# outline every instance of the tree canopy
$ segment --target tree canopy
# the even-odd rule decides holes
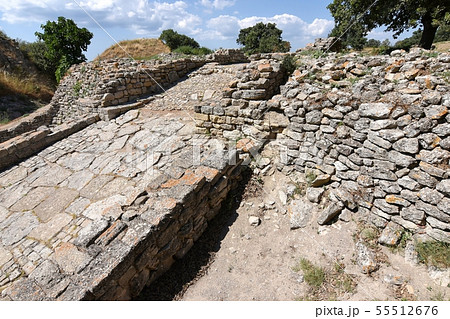
[[[78,28],[74,21],[63,17],[59,17],[57,22],[49,21],[44,25],[40,25],[44,33],[36,32],[35,35],[44,42],[47,48],[45,55],[55,70],[55,74],[58,82],[65,73],[68,68],[72,65],[86,61],[86,57],[83,53],[91,42],[93,34],[85,28]]]
[[[200,47],[199,43],[192,38],[182,34],[180,34],[172,29],[163,30],[159,38],[161,40],[172,50],[176,50],[177,48],[185,46],[186,47],[196,48],[200,48]]]
[[[340,36],[349,28],[349,35],[356,34],[356,38],[360,40],[366,36],[368,32],[377,27],[386,26],[388,31],[394,31],[394,37],[398,36],[404,31],[421,25],[423,32],[419,44],[423,48],[430,50],[437,30],[440,25],[445,25],[450,23],[450,1],[434,0],[379,0],[374,3],[367,12],[369,5],[367,1],[361,0],[334,0],[328,7],[335,20],[335,27],[331,34],[335,36]],[[343,36],[344,44],[352,44],[345,41],[349,37]]]
[[[291,47],[289,42],[283,41],[281,36],[282,30],[278,29],[275,24],[270,23],[266,24],[260,22],[253,26],[245,29],[241,29],[237,41],[236,39],[237,43],[244,46],[243,51],[250,54],[259,53],[284,52],[289,52]]]

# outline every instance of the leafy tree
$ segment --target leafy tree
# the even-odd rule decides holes
[[[252,27],[241,29],[237,41],[237,43],[244,46],[243,51],[250,54],[259,53],[284,52],[289,52],[291,47],[289,42],[283,41],[281,36],[282,30],[278,29],[275,24],[270,23],[266,24],[260,22]]]
[[[450,1],[434,0],[378,0],[367,10],[369,6],[367,1],[361,0],[334,0],[328,7],[335,20],[335,34],[342,34],[353,22],[358,21],[350,29],[359,28],[364,36],[371,30],[380,26],[386,26],[388,31],[395,31],[394,36],[398,36],[404,31],[421,24],[423,28],[423,32],[419,43],[420,47],[427,49],[431,48],[438,26],[450,23]]]
[[[47,48],[45,55],[54,70],[58,82],[71,65],[86,61],[86,58],[83,53],[91,42],[93,34],[85,28],[78,28],[74,21],[63,17],[59,17],[57,22],[47,21],[46,25],[40,25],[44,32],[43,33],[37,32],[35,34],[38,38],[40,40],[44,42]]]
[[[353,22],[350,11],[342,12],[347,17],[338,23],[336,20],[336,25],[330,33],[329,36],[332,37],[340,38],[342,44],[345,48],[350,47],[357,50],[362,50],[366,46],[367,42],[366,36],[368,32],[366,27],[361,24],[357,23],[352,25]]]
[[[194,40],[194,39],[182,34],[180,34],[172,29],[167,29],[162,32],[159,38],[161,40],[172,50],[176,50],[178,48],[183,46],[187,46],[193,48],[199,48],[200,46],[198,42]]]
[[[47,48],[46,44],[42,41],[38,41],[30,43],[25,41],[19,41],[19,46],[23,53],[42,71],[49,75],[54,74],[56,67],[53,63],[46,58],[46,54]]]
[[[369,39],[366,43],[365,47],[373,48],[377,48],[381,46],[381,41],[373,39]]]

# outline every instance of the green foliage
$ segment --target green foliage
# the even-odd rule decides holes
[[[58,82],[71,65],[86,61],[86,58],[83,53],[91,42],[93,34],[85,28],[78,28],[74,21],[63,17],[59,17],[57,22],[47,21],[46,25],[40,25],[44,32],[43,33],[37,32],[35,34],[39,39],[45,43],[47,49],[44,54],[50,63],[55,66],[55,75]]]
[[[304,279],[307,284],[312,287],[318,288],[319,287],[324,283],[325,279],[325,272],[323,268],[314,265],[308,260],[304,258],[302,258],[299,263],[297,267],[303,271]]]
[[[284,57],[282,63],[283,68],[285,69],[288,75],[290,75],[296,70],[297,66],[295,60],[292,56],[288,55]]]
[[[175,50],[181,47],[187,46],[193,48],[200,48],[200,45],[194,39],[182,34],[180,34],[172,29],[167,29],[162,32],[159,38],[161,40],[172,50]]]
[[[374,48],[379,48],[381,45],[381,41],[373,39],[370,39],[366,42],[365,47]]]
[[[81,87],[81,83],[82,82],[78,81],[74,84],[73,89],[74,96],[78,97],[80,95]]]
[[[197,48],[193,48],[189,46],[182,46],[173,51],[175,52],[188,55],[206,55],[212,53],[213,51],[205,47]]]
[[[427,49],[431,48],[432,43],[439,25],[450,24],[450,2],[438,0],[379,0],[371,6],[368,12],[369,2],[362,0],[334,0],[328,7],[335,20],[335,28],[332,32],[333,35],[341,36],[345,30],[353,24],[348,33],[350,35],[344,35],[344,42],[353,41],[358,45],[367,34],[370,31],[377,27],[386,26],[388,31],[394,31],[394,36],[398,36],[405,31],[420,24],[423,26],[423,31],[420,41],[420,46]]]
[[[346,48],[350,47],[356,50],[362,50],[367,44],[367,40],[365,37],[368,33],[367,29],[362,25],[358,23],[350,27],[352,20],[345,20],[335,24],[334,28],[329,35],[331,37],[337,37],[341,40],[344,47]]]
[[[31,43],[23,41],[19,41],[19,47],[24,54],[38,67],[38,69],[49,75],[54,74],[57,67],[55,64],[46,57],[47,45],[42,41],[38,41]]]
[[[438,29],[434,40],[435,44],[437,42],[450,41],[450,25],[440,25]]]
[[[424,242],[416,242],[416,250],[419,256],[419,260],[427,265],[433,265],[437,267],[441,267],[446,268],[450,267],[450,244],[442,242],[432,241],[428,241]]]
[[[59,62],[58,66],[55,72],[55,75],[57,83],[61,82],[60,81],[64,76],[65,75],[72,64],[70,63],[66,57],[67,56],[63,56]]]
[[[409,50],[411,47],[419,45],[423,34],[423,30],[417,30],[413,32],[412,36],[404,39],[404,40],[397,41],[394,47],[397,49],[400,49]],[[450,26],[446,25],[442,25],[437,29],[436,34],[434,39],[434,43],[438,42],[449,41],[450,41]]]
[[[285,52],[288,52],[291,47],[289,42],[283,41],[281,36],[282,30],[278,29],[275,24],[270,23],[266,24],[260,22],[253,26],[245,29],[241,29],[237,40],[235,41],[239,44],[244,46],[243,51],[249,54],[260,53]]]

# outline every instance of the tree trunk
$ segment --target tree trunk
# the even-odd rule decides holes
[[[431,13],[427,13],[422,17],[421,21],[423,25],[423,30],[421,39],[418,45],[422,48],[429,50],[431,49],[435,36],[436,32],[438,28],[437,26],[433,26],[432,22],[432,18],[430,14]]]

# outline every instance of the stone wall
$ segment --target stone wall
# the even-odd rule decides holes
[[[176,260],[182,258],[206,229],[209,223],[219,211],[230,190],[235,189],[240,177],[242,168],[235,152],[219,149],[205,140],[199,154],[199,163],[186,170],[180,170],[190,164],[196,146],[188,146],[180,153],[170,156],[171,160],[176,160],[182,167],[171,166],[165,170],[156,170],[145,184],[145,189],[129,194],[130,203],[120,205],[109,202],[95,208],[94,214],[102,216],[77,233],[73,241],[59,244],[51,258],[44,261],[28,275],[18,279],[1,292],[5,300],[127,300],[138,296],[144,286],[148,285],[169,269]],[[180,172],[176,178],[165,174]]]
[[[280,61],[273,59],[261,59],[253,61],[247,65],[239,72],[237,80],[230,83],[229,87],[223,91],[223,98],[215,102],[197,106],[195,110],[195,116],[198,133],[209,133],[216,136],[223,136],[230,138],[240,135],[240,132],[251,136],[255,133],[258,137],[267,138],[271,131],[267,122],[266,112],[274,105],[269,99],[279,92],[280,85],[286,81],[287,75]]]
[[[0,144],[19,135],[36,130],[41,126],[48,125],[52,123],[53,116],[55,115],[55,110],[54,105],[50,104],[46,106],[39,109],[28,116],[24,118],[2,126],[0,128]]]
[[[98,115],[86,115],[77,120],[73,120],[58,126],[51,128],[44,126],[40,127],[37,129],[15,136],[0,144],[0,172],[10,166],[28,158],[32,155],[40,151],[50,145],[82,129],[99,120]]]
[[[262,139],[273,138],[275,132],[281,149],[278,167],[288,173],[295,170],[305,174],[305,179],[313,186],[329,189],[331,202],[318,219],[319,224],[329,223],[344,210],[356,211],[378,227],[383,228],[390,222],[398,224],[411,231],[426,234],[435,239],[450,243],[450,116],[448,112],[450,101],[448,72],[450,61],[450,55],[433,53],[417,49],[410,52],[395,51],[389,56],[366,56],[355,54],[341,56],[334,54],[317,59],[306,56],[298,56],[301,65],[282,89],[280,94],[267,101],[259,101],[257,106],[264,105],[263,109],[249,107],[251,103],[235,103],[234,107],[214,108],[202,107],[197,109],[200,131],[208,129],[211,133],[235,139],[247,136]],[[229,133],[231,129],[237,129],[233,134]],[[260,118],[265,111],[264,120]],[[245,123],[254,124],[246,127]]]
[[[200,67],[209,62],[217,62],[224,64],[243,62],[248,60],[240,50],[229,49],[227,50],[219,50],[210,55],[197,57],[177,58],[171,54],[159,56],[153,60],[143,60],[135,61],[128,59],[121,59],[89,62],[76,65],[69,70],[69,75],[62,80],[54,97],[53,102],[59,110],[53,120],[53,124],[60,124],[67,120],[88,114],[99,114],[102,118],[105,109],[113,108],[116,106],[134,102],[142,97],[146,97],[154,93],[162,92],[163,88],[177,81],[193,70]]]

